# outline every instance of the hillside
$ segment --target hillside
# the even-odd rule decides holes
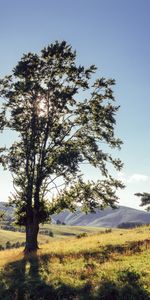
[[[0,246],[5,246],[7,242],[11,242],[9,243],[13,244],[18,242],[21,243],[25,242],[25,233],[9,231],[10,230],[4,230],[0,229]],[[40,245],[43,244],[44,244],[50,241],[52,239],[48,236],[39,234],[38,240]]]
[[[66,225],[77,226],[103,227],[116,227],[120,224],[122,223],[133,222],[145,224],[150,224],[150,213],[143,211],[123,206],[120,206],[116,209],[107,208],[102,211],[100,210],[96,210],[96,213],[90,213],[86,214],[82,212],[78,209],[77,211],[73,213],[68,210],[65,210],[58,214],[52,215],[52,223],[56,223],[58,219],[61,223],[65,223]],[[8,217],[12,217],[13,215],[13,208],[11,207],[5,207],[5,202],[0,202],[0,210],[5,210],[6,212],[6,216]]]
[[[27,257],[23,257],[22,249],[1,251],[0,260],[0,299],[7,300],[88,300],[146,300],[150,299],[150,238],[150,226],[127,230],[113,230],[110,232],[103,232],[85,237],[62,240],[54,240],[47,244],[42,246],[37,255]]]
[[[66,210],[62,212],[57,215],[53,215],[52,218],[53,222],[55,222],[59,220],[64,223],[69,225],[80,226],[112,227],[117,227],[120,223],[135,222],[145,224],[150,224],[150,214],[146,212],[127,207],[121,206],[117,209],[115,209],[107,208],[102,211],[100,210],[96,210],[96,213],[92,213],[86,214],[82,212],[79,210],[73,213],[67,210]]]
[[[91,234],[100,232],[104,231],[104,229],[95,227],[72,226],[55,225],[51,224],[45,224],[40,226],[40,233],[38,237],[38,240],[40,245],[46,243],[47,243],[56,239],[66,239],[69,237],[73,237],[82,235],[87,234]],[[5,248],[8,241],[11,245],[18,243],[20,244],[25,242],[25,234],[24,232],[20,232],[0,229],[0,249],[1,251],[1,246]],[[49,233],[50,231],[51,235]]]

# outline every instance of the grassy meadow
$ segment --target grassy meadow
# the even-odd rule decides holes
[[[57,225],[49,224],[45,224],[40,226],[40,230],[41,234],[39,234],[39,236],[38,240],[40,244],[47,243],[53,239],[73,237],[81,234],[81,235],[85,233],[90,234],[91,234],[106,230],[104,229],[106,228],[91,227],[81,226],[77,226]],[[21,232],[14,231],[4,230],[0,228],[0,245],[4,246],[6,243],[7,242],[13,243],[20,242],[20,243],[25,241],[25,233]],[[52,232],[53,236],[52,237],[48,235],[42,234],[42,232],[44,233],[45,231]]]
[[[6,250],[0,252],[0,299],[7,300],[54,300],[58,300],[101,299],[109,300],[114,299],[127,300],[144,299],[142,300],[150,299],[150,226],[144,226],[135,229],[125,230],[113,230],[109,232],[102,231],[93,233],[89,232],[87,236],[58,239],[49,238],[49,242],[42,244],[37,254],[29,257],[24,257],[22,252],[23,248]]]
[[[89,234],[98,233],[99,231],[103,231],[107,229],[105,228],[95,227],[81,226],[77,226],[59,225],[49,224],[45,224],[40,226],[40,230],[48,230],[52,231],[54,239],[55,238],[66,238],[71,237],[85,233]]]

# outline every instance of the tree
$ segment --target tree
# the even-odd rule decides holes
[[[141,202],[140,206],[146,206],[146,210],[149,211],[150,211],[150,193],[149,193],[143,192],[145,193],[136,193],[135,195],[141,198],[141,200],[140,198]]]
[[[0,210],[0,220],[1,222],[4,218],[5,213],[4,212]]]
[[[122,183],[116,180],[110,176],[107,167],[109,163],[119,170],[123,167],[120,159],[115,159],[106,150],[102,150],[102,145],[120,149],[122,141],[114,136],[114,131],[116,123],[115,116],[120,107],[114,105],[114,99],[112,87],[116,82],[112,79],[100,78],[92,82],[92,77],[96,71],[94,64],[88,68],[76,65],[76,52],[64,41],[56,42],[41,50],[40,55],[29,53],[24,55],[13,70],[11,75],[4,78],[0,81],[0,96],[4,99],[1,106],[0,121],[0,128],[2,132],[7,128],[17,133],[16,140],[9,148],[0,148],[1,155],[0,161],[4,168],[8,168],[13,178],[14,192],[10,198],[10,203],[15,204],[18,224],[26,226],[26,243],[25,252],[35,251],[38,247],[37,239],[39,228],[39,224],[46,221],[51,213],[67,208],[74,210],[79,203],[85,211],[93,210],[97,207],[102,208],[106,205],[114,207],[117,201],[116,189],[123,187]],[[82,166],[87,163],[100,170],[100,179],[96,182],[83,180]]]

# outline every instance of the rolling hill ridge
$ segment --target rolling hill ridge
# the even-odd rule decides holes
[[[130,222],[146,224],[150,224],[150,213],[124,206],[120,206],[116,209],[113,209],[109,207],[105,209],[102,211],[97,209],[94,213],[90,213],[86,214],[84,213],[79,209],[78,209],[74,212],[70,212],[69,210],[65,210],[57,214],[52,215],[52,223],[57,223],[58,219],[61,223],[65,223],[66,225],[81,226],[103,227],[119,227],[117,226],[123,223],[130,223]],[[11,207],[5,207],[5,202],[0,202],[0,210],[2,210],[6,211],[6,216],[8,217],[12,217],[13,215],[13,210],[15,210]]]
[[[130,222],[146,224],[150,224],[150,213],[131,208],[123,206],[119,206],[117,209],[107,208],[102,211],[97,209],[95,213],[90,213],[86,214],[82,212],[78,209],[77,211],[73,213],[68,210],[63,211],[57,215],[53,215],[52,218],[53,223],[57,222],[57,220],[68,225],[81,226],[112,227],[119,227],[117,226],[123,223],[130,223]]]

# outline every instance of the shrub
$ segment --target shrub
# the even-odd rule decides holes
[[[82,233],[81,233],[76,236],[78,238],[87,237],[88,236],[86,232]]]
[[[107,229],[103,232],[106,233],[111,233],[112,231],[112,229],[110,228],[108,229]]]
[[[4,248],[1,244],[0,246],[0,251],[3,250],[4,250]]]
[[[11,248],[11,244],[10,241],[7,241],[6,244],[6,249],[10,249]]]

